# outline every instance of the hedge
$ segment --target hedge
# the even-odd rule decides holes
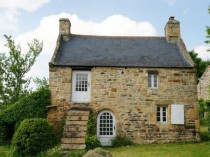
[[[7,141],[5,140],[11,139],[14,133],[14,131],[24,119],[29,118],[46,118],[47,116],[47,106],[50,105],[50,92],[48,88],[43,88],[37,91],[36,91],[21,99],[4,110],[0,113],[0,127],[1,125],[0,134],[0,144],[1,144]]]

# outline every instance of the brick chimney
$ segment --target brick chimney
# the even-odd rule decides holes
[[[174,16],[171,16],[165,27],[165,36],[168,42],[171,43],[177,43],[178,39],[182,38],[180,36],[180,22],[176,20],[175,20]]]
[[[70,30],[71,28],[71,24],[68,18],[60,18],[59,21],[59,34],[63,36],[70,36],[71,32]]]

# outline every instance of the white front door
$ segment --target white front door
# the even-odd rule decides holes
[[[73,71],[72,78],[72,101],[75,102],[90,102],[90,94],[91,88],[90,90],[91,86],[90,84],[91,82],[91,72],[89,71]]]
[[[97,137],[100,142],[101,142],[102,146],[111,146],[112,142],[112,140],[115,136],[115,118],[113,113],[109,111],[105,110],[106,111],[102,111],[98,114],[97,121]]]

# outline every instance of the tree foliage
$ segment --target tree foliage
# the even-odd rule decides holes
[[[200,58],[199,58],[197,53],[196,53],[193,51],[195,50],[189,52],[189,53],[192,59],[196,65],[197,67],[197,74],[196,72],[197,78],[200,78],[205,70],[209,63],[209,61],[204,61]]]
[[[33,80],[37,87],[37,89],[45,88],[49,88],[49,79],[48,79],[44,77],[42,79],[38,78],[33,79]]]
[[[209,44],[210,44],[210,26],[206,26],[207,37],[206,35],[207,40],[205,42]],[[210,5],[208,9],[208,10],[210,14]]]
[[[3,36],[6,38],[7,44],[5,45],[9,50],[9,54],[4,53],[0,53],[0,76],[1,74],[0,81],[0,102],[4,105],[12,104],[24,96],[28,94],[28,86],[30,83],[30,78],[25,78],[26,73],[30,70],[33,64],[35,63],[36,59],[42,50],[43,44],[44,43],[40,42],[36,39],[35,39],[30,43],[28,43],[29,51],[25,54],[23,54],[20,45],[15,45],[15,43],[11,36],[5,36],[7,35]]]

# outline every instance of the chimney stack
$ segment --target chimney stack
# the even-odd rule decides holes
[[[65,37],[66,36],[70,36],[71,32],[70,33],[71,25],[71,24],[68,18],[60,18],[59,21],[59,34]]]
[[[177,43],[180,38],[181,38],[180,35],[180,22],[176,20],[175,20],[174,16],[171,16],[165,27],[165,36],[168,42],[171,43]]]

